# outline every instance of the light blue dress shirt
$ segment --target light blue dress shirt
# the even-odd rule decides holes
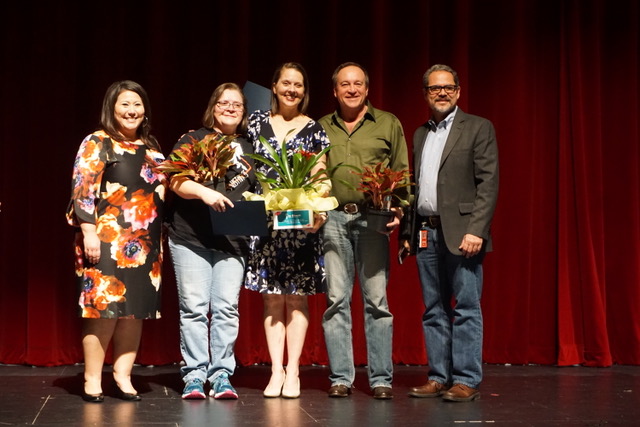
[[[437,196],[437,182],[440,164],[443,150],[451,129],[452,123],[458,108],[457,106],[446,118],[436,125],[434,121],[429,121],[430,127],[430,131],[426,135],[426,140],[423,147],[421,160],[420,175],[418,184],[417,205],[417,211],[419,215],[426,216],[439,215],[438,211]]]

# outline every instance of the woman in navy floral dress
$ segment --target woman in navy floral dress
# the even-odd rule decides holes
[[[247,265],[245,288],[263,293],[265,334],[272,364],[271,380],[263,393],[265,397],[278,397],[296,398],[300,396],[299,361],[308,325],[308,310],[307,295],[325,292],[326,287],[321,238],[317,231],[326,219],[326,214],[315,214],[315,229],[307,230],[293,229],[273,230],[270,237],[254,239]],[[272,158],[259,140],[260,136],[264,137],[279,155],[286,149],[289,156],[300,149],[317,153],[329,145],[329,141],[323,128],[316,122],[304,114],[308,103],[308,92],[306,72],[299,63],[286,63],[277,69],[273,78],[271,110],[254,112],[249,119],[248,137],[253,143],[256,154]],[[277,178],[274,171],[264,164],[256,162],[257,170],[272,178]],[[286,340],[288,361],[285,373],[283,362]],[[323,160],[313,171],[324,169]]]
[[[83,399],[97,404],[103,401],[101,379],[106,350],[113,338],[113,373],[116,395],[125,400],[141,400],[131,382],[131,372],[137,353],[142,331],[142,319],[155,319],[160,317],[160,288],[161,284],[163,203],[165,190],[164,176],[153,171],[154,167],[164,159],[156,139],[149,133],[150,106],[146,93],[140,85],[131,81],[122,81],[111,84],[104,98],[101,120],[101,129],[87,136],[80,146],[73,166],[72,198],[67,215],[68,223],[78,228],[75,241],[76,273],[80,289],[79,308],[80,316],[84,319],[82,340],[85,363]]]

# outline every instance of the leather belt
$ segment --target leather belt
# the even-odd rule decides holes
[[[347,203],[338,207],[338,208],[348,214],[354,214],[360,212],[361,210],[360,206],[356,203]]]
[[[420,222],[425,223],[428,227],[433,228],[437,228],[441,226],[441,221],[440,216],[420,216]]]

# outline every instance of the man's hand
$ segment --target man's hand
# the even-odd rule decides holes
[[[404,260],[411,252],[411,246],[409,240],[403,239],[399,241],[398,260],[399,264],[402,264]]]
[[[387,231],[383,233],[389,235],[400,225],[400,221],[404,215],[403,209],[394,207],[390,210],[394,213],[394,217],[392,221],[386,224],[387,228]]]
[[[475,236],[471,234],[464,234],[462,242],[459,249],[466,258],[469,258],[479,253],[482,247],[483,241],[482,237]]]

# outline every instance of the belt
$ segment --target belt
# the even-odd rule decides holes
[[[341,205],[339,205],[338,209],[348,214],[354,214],[362,211],[362,209],[360,205],[356,203],[350,202],[352,203],[348,203]]]
[[[433,228],[437,228],[441,226],[441,221],[440,216],[434,216],[420,216],[419,218],[420,222],[426,224],[428,227]]]

